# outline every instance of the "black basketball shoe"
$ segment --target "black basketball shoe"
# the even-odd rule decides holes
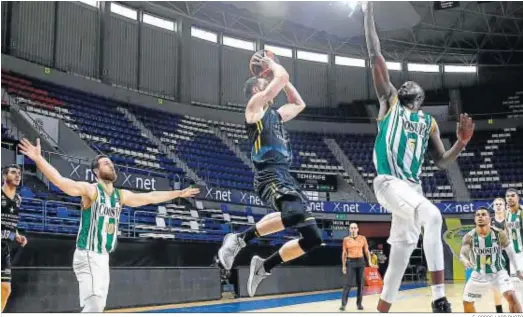
[[[443,297],[433,302],[432,303],[432,307],[433,313],[451,313],[451,305],[448,301],[446,297]]]

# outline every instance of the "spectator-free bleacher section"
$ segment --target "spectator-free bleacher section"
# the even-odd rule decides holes
[[[504,197],[507,188],[512,188],[523,189],[523,131],[513,128],[508,128],[498,131],[477,131],[465,151],[463,151],[458,159],[459,164],[463,172],[463,176],[472,198],[481,199],[492,199],[496,197]]]
[[[219,136],[226,135],[249,159],[251,148],[243,125],[154,111],[144,107],[131,106],[96,96],[2,71],[2,88],[27,111],[61,120],[74,131],[97,152],[108,154],[115,163],[130,169],[134,172],[181,178],[186,173],[124,114],[117,107],[125,107],[165,145],[211,186],[252,191],[253,172]],[[195,208],[171,203],[134,209],[127,207],[121,215],[120,235],[125,237],[146,238],[170,238],[197,241],[220,241],[226,233],[240,231],[258,221],[263,215],[254,213],[249,207],[239,210],[228,210],[225,204],[218,209],[207,209],[199,202]],[[514,128],[491,132],[478,131],[458,161],[472,198],[487,199],[502,196],[507,187],[523,188],[523,132]],[[325,143],[324,138],[333,138],[370,186],[376,174],[372,160],[374,136],[347,134],[327,135],[318,133],[289,131],[294,157],[292,169],[296,171],[342,174],[350,183],[348,175]],[[34,164],[26,158],[25,163],[29,173],[21,190],[23,198],[22,230],[72,235],[76,234],[79,223],[79,199],[66,196],[53,185],[45,186],[35,175]],[[438,170],[428,154],[422,172],[423,190],[428,198],[437,201],[453,200],[453,193],[445,171]],[[295,231],[287,230],[259,243],[280,244],[297,236]],[[8,126],[2,122],[2,143],[14,146],[18,141]],[[519,93],[508,97],[510,110],[519,110]],[[340,243],[332,238],[328,230],[324,230],[324,239],[330,243]],[[3,114],[9,112],[9,105],[2,104]]]
[[[140,120],[167,146],[183,159],[191,169],[209,185],[244,190],[253,190],[252,184],[253,174],[249,167],[242,162],[213,132],[206,120],[155,111],[144,108],[133,107],[131,111]]]
[[[345,154],[352,162],[369,185],[372,187],[372,182],[376,175],[376,170],[373,161],[373,153],[375,137],[366,135],[358,135],[348,138],[344,136],[337,136],[335,139]],[[439,170],[435,165],[429,154],[426,154],[425,161],[422,170],[421,178],[423,190],[427,198],[436,201],[452,200],[454,195],[445,171]]]

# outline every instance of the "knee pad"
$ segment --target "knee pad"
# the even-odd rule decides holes
[[[285,228],[292,227],[304,221],[305,219],[305,207],[300,199],[296,197],[292,196],[284,196],[279,202],[280,209],[282,222]]]
[[[304,226],[297,229],[303,237],[297,242],[305,253],[309,252],[318,247],[322,245],[323,243],[321,232],[315,223],[311,223],[313,224],[308,224]]]
[[[105,301],[101,296],[97,296],[95,295],[85,299],[84,304],[84,308],[81,312],[89,312],[100,313],[104,311],[105,305]]]

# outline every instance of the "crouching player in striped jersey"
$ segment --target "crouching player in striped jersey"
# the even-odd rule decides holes
[[[20,144],[21,153],[32,159],[43,174],[56,186],[69,196],[81,197],[81,221],[73,261],[73,268],[79,284],[80,304],[83,308],[82,312],[103,312],[105,306],[109,288],[109,254],[116,248],[119,219],[123,206],[136,207],[163,202],[182,197],[192,197],[198,194],[200,190],[193,188],[188,188],[181,191],[158,191],[146,193],[134,193],[130,191],[113,188],[117,177],[114,165],[106,155],[99,155],[92,161],[91,168],[98,182],[94,184],[72,180],[62,176],[58,171],[41,156],[40,142],[37,138],[36,146],[30,143],[27,139],[23,139]]]
[[[509,304],[509,310],[513,313],[518,313],[522,312],[521,305],[515,292],[514,286],[508,274],[503,265],[503,257],[502,250],[505,250],[511,263],[515,266],[517,275],[519,279],[523,279],[523,263],[518,263],[516,254],[506,232],[502,230],[496,230],[491,227],[490,215],[488,209],[484,208],[480,208],[475,213],[475,221],[476,227],[464,236],[460,254],[460,260],[465,267],[473,269],[473,273],[465,286],[463,297],[464,313],[475,313],[474,301],[481,299],[482,295],[493,287],[497,289],[505,298]]]

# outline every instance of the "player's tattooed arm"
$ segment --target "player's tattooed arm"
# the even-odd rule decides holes
[[[516,267],[516,270],[520,272],[520,276],[523,271],[523,263],[518,263],[516,254],[510,239],[509,239],[508,235],[505,230],[500,230],[499,233],[499,241],[500,245],[505,251],[506,252],[510,262],[511,263]]]
[[[301,96],[295,87],[290,82],[284,87],[284,91],[287,96],[288,103],[284,105],[277,110],[281,117],[283,122],[291,120],[294,118],[305,109],[306,105]]]
[[[473,264],[471,263],[470,258],[469,258],[472,247],[472,236],[468,233],[463,237],[462,244],[460,251],[460,254],[459,258],[462,264],[467,268],[472,268]]]
[[[499,240],[501,247],[505,249],[511,245],[510,240],[507,233],[503,230],[497,230],[499,233]]]
[[[475,125],[470,117],[466,114],[461,114],[459,121],[457,124],[457,140],[450,150],[446,151],[440,136],[440,130],[434,118],[432,124],[430,138],[430,152],[437,167],[444,170],[448,165],[448,164],[456,160],[459,155],[467,145],[471,138],[475,129]]]
[[[380,102],[379,119],[383,118],[394,100],[397,96],[397,91],[391,82],[387,66],[384,58],[381,52],[381,47],[374,20],[373,2],[368,2],[365,7],[364,12],[364,22],[365,36],[372,69],[372,73],[375,89]]]

